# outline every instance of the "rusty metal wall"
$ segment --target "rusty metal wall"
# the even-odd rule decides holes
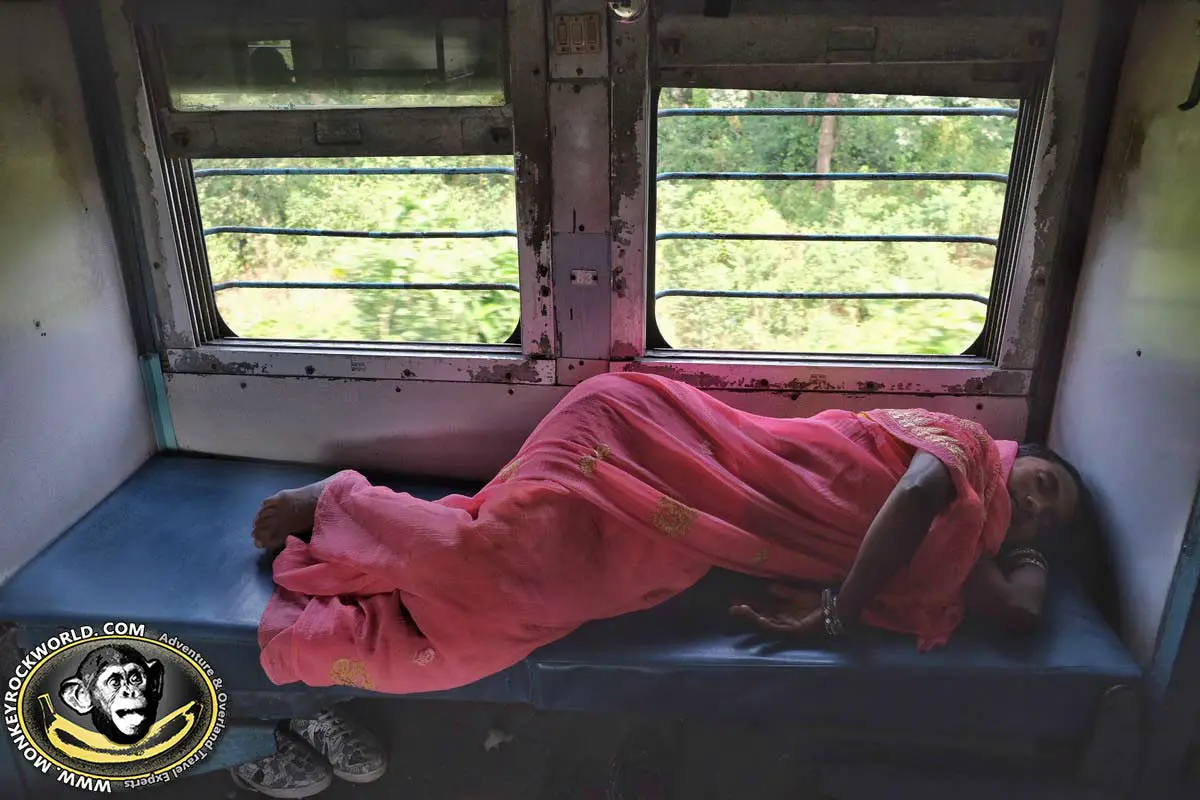
[[[551,0],[548,30],[551,84],[549,90],[553,184],[554,275],[556,292],[556,316],[561,345],[560,355],[569,359],[602,359],[608,356],[610,337],[609,287],[611,283],[609,243],[610,214],[609,187],[609,93],[608,12],[605,0]],[[561,26],[580,23],[593,33],[586,52],[560,53]]]
[[[409,380],[382,381],[189,374],[171,374],[166,382],[181,448],[188,450],[288,461],[391,470],[408,473],[488,480],[513,456],[534,425],[568,392],[570,387],[455,383]],[[878,396],[860,393],[849,394],[750,392],[715,390],[711,394],[735,407],[767,416],[807,416],[833,406],[866,411],[880,405]],[[999,437],[1017,437],[1024,423],[1024,400],[1018,397],[938,397],[937,408],[985,423]],[[922,407],[931,404],[928,396],[893,393],[884,400],[889,407]]]

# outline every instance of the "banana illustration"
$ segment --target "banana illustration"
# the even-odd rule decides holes
[[[101,734],[87,729],[56,713],[48,694],[41,694],[39,699],[46,727],[46,735],[53,746],[68,757],[91,763],[114,763],[144,760],[165,752],[183,740],[191,730],[202,709],[198,701],[190,701],[154,724],[141,741],[127,745],[115,744]]]

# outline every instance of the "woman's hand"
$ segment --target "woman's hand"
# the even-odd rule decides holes
[[[756,608],[748,604],[737,604],[730,608],[731,616],[745,620],[766,633],[791,639],[816,638],[824,633],[824,618],[822,613],[820,593],[809,590],[799,589],[773,583],[767,590],[776,600],[769,609],[764,607]]]
[[[964,598],[968,616],[982,619],[1011,633],[1028,634],[1036,628],[1042,615],[1046,591],[1047,574],[1039,567],[1026,565],[1016,568],[1007,575],[993,559],[982,558],[976,565],[964,584]]]

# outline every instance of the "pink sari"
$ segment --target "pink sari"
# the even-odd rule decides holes
[[[688,385],[645,374],[623,373],[596,377],[579,385],[544,419],[508,466],[473,497],[451,496],[432,502],[371,485],[355,472],[339,472],[320,498],[311,544],[292,537],[273,567],[277,588],[260,621],[261,663],[275,684],[299,681],[315,686],[339,684],[398,694],[454,689],[503,670],[588,621],[646,609],[686,590],[714,566],[773,579],[834,583],[846,577],[869,525],[919,447],[947,465],[958,489],[955,503],[939,517],[911,564],[890,582],[865,615],[871,625],[916,634],[922,650],[944,643],[963,618],[962,585],[979,557],[997,553],[1011,517],[1006,482],[1017,444],[993,441],[977,423],[923,410],[827,411],[808,419],[774,419],[736,411]]]

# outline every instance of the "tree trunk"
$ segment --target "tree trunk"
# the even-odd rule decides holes
[[[832,171],[832,161],[836,145],[836,116],[822,116],[819,132],[815,173],[824,174]],[[832,108],[840,107],[840,95],[836,93],[828,93],[825,99],[825,106]],[[830,182],[825,180],[818,180],[815,184],[816,191],[823,191],[829,187]]]

